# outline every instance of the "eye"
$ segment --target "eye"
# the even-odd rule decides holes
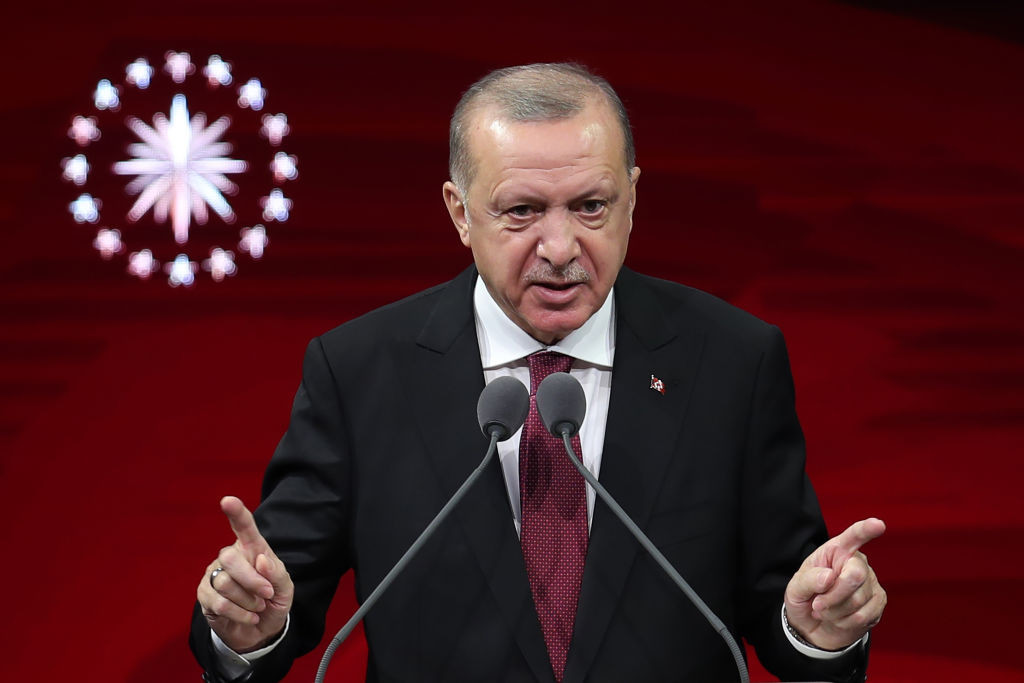
[[[607,201],[596,199],[588,199],[581,202],[578,208],[579,211],[584,214],[593,216],[601,213],[607,205]]]
[[[505,214],[516,220],[524,220],[533,217],[538,211],[536,207],[530,205],[523,204],[517,205],[505,210]]]

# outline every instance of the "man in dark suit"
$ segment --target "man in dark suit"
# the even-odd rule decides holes
[[[505,374],[535,383],[537,366],[562,362],[582,382],[589,405],[577,454],[732,631],[754,643],[763,664],[786,679],[862,680],[866,665],[866,634],[882,615],[886,597],[859,547],[885,530],[880,520],[863,520],[829,541],[804,468],[803,444],[784,344],[778,330],[706,294],[623,269],[639,175],[625,112],[609,84],[572,65],[533,65],[494,72],[467,91],[452,118],[451,179],[443,188],[449,214],[476,263],[452,281],[352,321],[311,342],[288,430],[268,468],[255,519],[235,497],[221,501],[237,538],[209,565],[200,582],[190,644],[210,680],[279,681],[295,657],[315,647],[322,635],[324,613],[342,573],[353,568],[360,599],[370,592],[478,462],[487,446],[475,423],[475,401],[486,382]],[[604,506],[540,453],[527,421],[447,522],[366,618],[370,681],[696,681],[736,679],[735,667],[723,642]],[[559,513],[546,516],[543,500],[556,500]]]

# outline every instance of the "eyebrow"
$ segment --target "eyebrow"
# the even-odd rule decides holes
[[[516,206],[520,204],[547,204],[547,198],[544,193],[538,192],[532,188],[517,187],[517,188],[502,189],[491,196],[491,201],[495,204]],[[591,183],[585,185],[582,191],[574,193],[568,200],[568,204],[591,198],[595,195],[603,195],[612,202],[620,196],[615,187],[614,179],[609,174],[604,174]]]

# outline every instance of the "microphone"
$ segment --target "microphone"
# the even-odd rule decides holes
[[[479,397],[477,407],[478,422],[484,435],[490,438],[489,447],[483,459],[373,591],[332,640],[322,657],[315,679],[315,683],[323,683],[329,663],[337,649],[351,633],[359,622],[368,612],[394,580],[401,573],[480,476],[497,449],[497,442],[506,440],[522,427],[529,410],[529,392],[521,382],[511,377],[498,377],[484,388]]]
[[[575,467],[603,501],[670,578],[684,593],[726,643],[734,659],[742,683],[749,683],[749,674],[741,651],[729,630],[692,588],[586,467],[582,464],[573,451],[571,440],[578,432],[586,411],[586,398],[580,382],[567,373],[551,373],[539,385],[536,394],[537,408],[544,426],[553,436],[561,437],[568,456]]]
[[[525,422],[529,409],[529,394],[523,383],[509,375],[497,378],[485,387],[478,400],[477,409],[478,422],[484,435],[490,437],[497,433],[497,441],[504,441],[511,437]]]
[[[553,436],[560,437],[565,430],[570,439],[578,433],[586,412],[586,398],[582,387],[578,381],[566,372],[551,373],[541,382],[536,393],[536,400],[538,412],[545,427]]]

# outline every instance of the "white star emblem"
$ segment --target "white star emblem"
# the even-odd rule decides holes
[[[273,147],[281,144],[283,136],[290,132],[290,128],[287,122],[287,117],[284,113],[275,115],[264,115],[262,119],[262,126],[259,134],[267,139]]]
[[[93,246],[99,251],[102,258],[108,260],[125,249],[121,239],[121,232],[115,229],[100,229],[96,237],[93,242]]]
[[[298,176],[296,165],[298,159],[293,155],[288,155],[283,152],[277,152],[271,164],[271,168],[276,182],[282,182],[285,180],[295,180]]]
[[[232,82],[231,69],[230,63],[223,61],[219,55],[212,55],[209,59],[206,67],[204,67],[203,74],[207,77],[208,81],[211,86],[223,85],[224,86],[228,85]]]
[[[127,269],[129,273],[138,277],[143,280],[147,279],[154,273],[160,269],[159,263],[153,257],[152,252],[148,249],[144,249],[138,252],[133,252],[129,257],[129,265]]]
[[[225,277],[233,275],[237,272],[237,268],[234,262],[234,256],[233,252],[224,250],[218,247],[211,250],[211,254],[209,259],[204,260],[202,266],[205,271],[210,272],[212,279],[216,282],[222,281]]]
[[[276,220],[280,222],[288,221],[289,211],[292,205],[292,201],[284,196],[282,191],[278,189],[273,189],[269,195],[260,199],[260,205],[264,208],[263,215],[264,220],[269,221]]]
[[[155,221],[163,223],[170,214],[174,239],[180,244],[187,242],[191,215],[200,226],[207,222],[207,205],[227,222],[234,221],[234,213],[221,192],[235,192],[236,187],[224,174],[245,172],[246,162],[220,156],[231,151],[230,143],[216,142],[231,123],[226,116],[205,127],[205,116],[201,113],[190,119],[185,97],[179,94],[173,97],[169,119],[161,114],[154,115],[152,128],[134,117],[129,119],[128,126],[143,142],[130,145],[129,150],[136,158],[115,163],[112,170],[118,175],[138,175],[126,188],[129,193],[140,195],[128,213],[129,220],[137,221],[152,207]]]
[[[62,159],[63,177],[78,186],[85,185],[90,167],[86,158],[82,153],[70,158],[66,158]]]
[[[165,55],[166,62],[164,70],[169,73],[173,81],[178,84],[183,83],[188,75],[192,74],[195,70],[195,66],[191,61],[190,54],[186,52],[177,53],[179,52],[168,51]]]
[[[98,210],[101,205],[100,201],[93,198],[89,193],[84,193],[69,204],[69,208],[76,223],[96,223],[99,219],[99,214]]]
[[[264,249],[268,243],[265,227],[259,223],[250,228],[244,228],[240,231],[241,239],[238,245],[239,249],[250,254],[251,257],[258,260],[263,254]]]
[[[89,143],[100,139],[101,135],[96,123],[97,119],[94,117],[75,116],[72,120],[72,124],[68,131],[68,136],[72,138],[80,147],[86,147]]]
[[[179,254],[172,263],[166,264],[164,268],[166,273],[168,273],[168,282],[172,287],[183,286],[191,286],[195,280],[196,263],[190,260],[186,254]]]
[[[118,111],[120,104],[119,93],[119,89],[115,86],[107,79],[101,79],[98,83],[94,95],[94,104],[97,109],[102,110]]]
[[[267,92],[262,86],[258,79],[254,78],[248,81],[242,86],[239,89],[238,105],[241,107],[248,107],[255,111],[262,110]]]
[[[141,89],[145,89],[149,86],[154,70],[145,58],[139,58],[126,67],[126,81],[131,84]]]

